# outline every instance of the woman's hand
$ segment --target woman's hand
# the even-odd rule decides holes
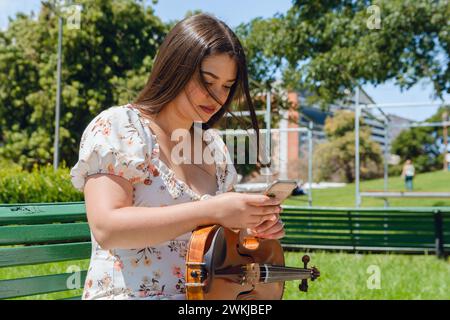
[[[285,235],[284,224],[278,215],[276,220],[274,221],[270,220],[266,221],[254,228],[248,230],[248,233],[256,237],[268,239],[280,239],[284,237]]]
[[[276,222],[281,209],[279,200],[263,195],[257,195],[232,192],[228,192],[213,197],[205,201],[211,201],[211,210],[216,222],[227,228],[240,229],[255,228],[260,225],[262,225],[267,221]]]

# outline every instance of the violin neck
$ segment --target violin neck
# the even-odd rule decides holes
[[[284,281],[298,280],[309,279],[312,277],[313,271],[310,269],[289,267],[269,265],[267,264],[260,264],[260,283],[270,283]]]
[[[252,263],[250,264],[234,266],[215,271],[215,276],[221,278],[225,278],[231,281],[238,283],[256,284],[261,283],[271,283],[283,281],[310,279],[313,277],[314,271],[313,269],[298,268],[264,264]]]

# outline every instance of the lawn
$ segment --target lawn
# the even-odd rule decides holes
[[[318,266],[322,276],[317,280],[309,283],[309,293],[303,293],[298,290],[299,281],[290,281],[286,283],[284,298],[289,300],[348,299],[450,299],[450,261],[441,260],[432,255],[365,254],[336,253],[319,251],[308,252],[311,258],[311,265]],[[88,268],[88,260],[75,261],[47,264],[42,265],[5,268],[0,268],[0,279],[10,279],[27,276],[66,272],[69,266],[78,266],[82,269]],[[304,253],[296,252],[285,252],[286,266],[302,267],[301,258]],[[369,277],[373,276],[371,269],[374,265],[380,272],[380,289],[368,289],[367,282]],[[73,296],[73,292],[63,292],[29,297],[21,299],[55,299]],[[369,281],[369,284],[376,284],[376,282]],[[82,294],[80,289],[77,294]]]
[[[286,282],[284,298],[289,300],[352,299],[429,299],[437,300],[450,299],[450,260],[437,259],[435,255],[408,255],[386,254],[364,254],[334,253],[319,251],[309,253],[311,260],[311,264],[317,266],[321,273],[321,277],[313,282],[309,282],[309,290],[306,294],[298,290],[299,281]],[[285,252],[286,265],[291,266],[302,267],[301,258],[302,254],[295,252]],[[374,279],[379,269],[379,290]]]
[[[342,207],[355,207],[355,184],[353,183],[340,188],[320,189],[313,189],[313,206],[320,206],[331,207],[335,206]],[[450,172],[437,171],[437,172],[424,173],[416,176],[414,180],[414,191],[431,192],[431,191],[440,192],[450,192]],[[423,207],[434,206],[450,206],[450,199],[429,199],[399,198],[389,198],[390,206],[412,207],[417,206]],[[368,191],[383,190],[384,183],[382,178],[361,182],[360,187],[360,191]],[[405,191],[403,178],[398,177],[389,177],[389,191]],[[307,196],[294,196],[286,200],[283,204],[292,205],[307,206]],[[381,199],[367,198],[362,198],[362,207],[383,207],[385,202]]]

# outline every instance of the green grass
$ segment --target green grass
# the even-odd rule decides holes
[[[44,264],[25,266],[8,267],[0,268],[0,280],[12,279],[45,275],[63,273],[67,273],[70,266],[74,270],[76,266],[81,270],[87,270],[89,263],[89,258],[84,260],[78,260]],[[83,290],[81,289],[69,291],[45,294],[13,299],[16,300],[49,300],[62,299],[81,295]]]
[[[288,300],[319,300],[323,299],[346,300],[358,300],[362,299],[375,300],[381,299],[392,300],[419,299],[446,300],[450,299],[450,260],[437,259],[434,255],[408,255],[386,254],[359,254],[318,252],[310,253],[311,265],[315,265],[321,272],[321,276],[315,282],[309,282],[309,291],[305,293],[299,291],[298,286],[300,281],[290,281],[286,283],[283,299]],[[371,266],[378,266],[380,274],[380,289],[368,289],[367,282],[372,283],[369,278],[373,275],[373,271],[367,270]],[[286,266],[302,267],[301,259],[302,254],[294,252],[285,252]]]
[[[322,276],[317,280],[309,283],[309,293],[303,293],[298,290],[299,281],[287,281],[283,299],[294,300],[343,299],[450,299],[450,261],[440,260],[433,255],[362,254],[334,253],[319,251],[309,252],[311,259],[311,265],[318,266]],[[66,272],[68,267],[74,265],[79,266],[82,270],[87,269],[89,260],[82,260],[31,266],[0,268],[0,279],[10,279],[31,276]],[[366,284],[370,275],[367,270],[372,265],[378,266],[381,274],[381,289],[369,289]],[[17,299],[59,299],[81,294],[83,290],[55,293],[22,298]],[[287,266],[302,267],[301,258],[304,253],[294,252],[285,252]]]
[[[341,188],[319,189],[313,189],[313,206],[320,206],[355,207],[355,184],[353,183]],[[416,176],[414,180],[414,191],[439,192],[450,192],[450,172],[437,171],[437,172],[424,173]],[[426,199],[404,198],[389,198],[389,204],[393,207],[411,207],[418,206],[422,207],[433,206],[450,206],[450,199]],[[366,191],[383,190],[384,183],[382,178],[373,180],[360,182],[360,191]],[[389,191],[405,191],[403,178],[398,177],[389,177]],[[286,200],[283,204],[290,205],[307,206],[307,196],[294,196]],[[362,198],[362,207],[383,207],[385,202],[381,199],[367,198]]]

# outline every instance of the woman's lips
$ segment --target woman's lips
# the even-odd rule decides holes
[[[215,108],[213,107],[200,105],[199,107],[206,113],[209,114],[213,114],[215,112]]]

